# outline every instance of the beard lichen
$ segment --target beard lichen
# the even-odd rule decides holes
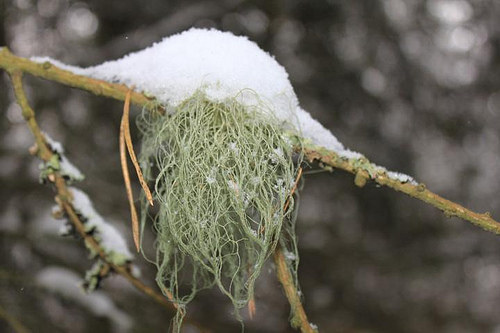
[[[164,293],[171,296],[179,309],[176,321],[180,323],[185,305],[201,290],[215,285],[228,296],[237,310],[245,306],[253,296],[255,282],[265,262],[277,245],[283,246],[290,259],[287,263],[295,279],[298,260],[295,232],[294,199],[290,197],[297,171],[296,157],[281,124],[263,106],[245,107],[235,99],[218,102],[208,101],[201,92],[196,94],[166,114],[144,111],[138,120],[138,126],[143,135],[140,162],[144,175],[154,186],[153,195],[157,209],[153,215],[153,223],[156,236],[156,247],[157,282]],[[142,229],[147,221],[147,201],[143,199]]]

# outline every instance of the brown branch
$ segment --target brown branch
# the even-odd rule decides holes
[[[158,293],[138,279],[131,273],[129,264],[121,265],[116,265],[109,259],[104,250],[99,244],[94,237],[87,233],[83,222],[79,217],[72,203],[72,197],[69,191],[65,180],[57,171],[47,178],[54,184],[57,193],[56,197],[56,201],[64,210],[77,231],[84,240],[85,244],[93,251],[117,273],[125,278],[135,287],[140,291],[154,300],[173,313],[177,311],[176,306],[165,298],[162,294]],[[22,83],[22,72],[16,69],[9,72],[12,82],[16,99],[22,110],[23,115],[35,139],[37,147],[37,154],[39,158],[46,162],[50,161],[54,154],[50,149],[36,121],[34,111],[30,106],[25,95]],[[198,328],[202,331],[208,331],[190,318],[186,316],[184,321]]]
[[[276,267],[278,279],[282,285],[291,308],[292,317],[290,321],[293,328],[300,328],[302,333],[312,333],[316,332],[309,322],[299,296],[297,286],[295,286],[292,276],[286,264],[286,259],[281,248],[277,246],[273,254],[273,257]]]
[[[448,216],[457,216],[495,234],[500,234],[500,223],[494,220],[489,213],[480,214],[469,210],[458,204],[443,198],[427,189],[423,184],[416,185],[409,182],[403,182],[389,177],[387,173],[365,159],[348,159],[326,149],[309,143],[302,143],[301,147],[307,159],[311,161],[317,160],[327,166],[347,171],[355,175],[355,183],[359,186],[363,186],[369,178],[381,185],[387,186],[427,203],[441,210]],[[97,95],[101,95],[123,101],[129,88],[120,84],[114,84],[81,76],[59,68],[48,62],[41,64],[16,56],[9,52],[7,48],[0,48],[0,67],[11,73],[16,70],[76,88],[88,91]],[[151,99],[140,93],[134,92],[131,97],[131,102],[137,105],[146,106],[152,106]],[[43,137],[38,138],[34,132],[37,141],[44,142]],[[375,168],[376,172],[372,173]]]
[[[363,186],[368,178],[381,185],[383,185],[404,193],[410,196],[425,202],[443,211],[446,216],[456,216],[473,224],[498,235],[500,234],[500,223],[493,219],[489,212],[483,213],[476,213],[456,203],[446,199],[428,190],[424,184],[417,184],[410,182],[404,182],[389,177],[386,171],[381,168],[374,165],[364,158],[358,159],[350,159],[344,158],[337,154],[324,148],[309,144],[305,144],[303,148],[306,158],[310,161],[318,161],[328,166],[346,171],[355,175],[356,183],[359,186]]]
[[[290,321],[293,328],[301,328],[301,332],[312,333],[316,331],[311,325],[308,319],[300,298],[298,291],[298,286],[294,285],[293,277],[286,263],[286,259],[284,255],[282,247],[279,244],[274,251],[273,257],[276,267],[278,279],[282,285],[291,308],[291,312],[292,316]],[[284,210],[285,213],[298,186],[303,171],[301,166],[299,166],[295,182],[289,195],[284,205]]]
[[[357,159],[345,159],[334,152],[321,147],[306,143],[303,147],[306,159],[317,160],[331,167],[341,169],[356,175],[356,183],[362,186],[366,179],[371,179],[381,185],[387,186],[427,203],[441,210],[448,216],[457,216],[495,234],[500,234],[500,223],[494,220],[489,213],[480,214],[471,211],[458,204],[443,198],[427,189],[423,184],[417,185],[402,182],[388,177],[385,172],[379,172],[372,177],[367,167],[374,167],[369,161],[365,160],[367,168],[360,167]],[[6,47],[0,49],[0,67],[9,72],[17,70],[39,77],[76,88],[88,91],[94,94],[113,98],[119,100],[124,100],[129,89],[125,85],[109,83],[105,81],[92,79],[85,76],[78,75],[62,69],[48,62],[40,64],[12,54]],[[140,93],[133,92],[131,96],[131,102],[137,105],[148,107],[153,107],[153,100]]]
[[[5,47],[0,48],[0,67],[8,72],[20,71],[38,77],[63,84],[64,85],[88,91],[96,95],[108,97],[119,100],[125,100],[126,95],[130,88],[124,85],[118,84],[114,84],[101,80],[93,79],[85,76],[77,75],[69,71],[60,68],[49,62],[37,63],[25,58],[15,56]],[[131,97],[131,103],[143,106],[152,105],[153,99],[149,98],[142,94],[136,92],[132,92]]]

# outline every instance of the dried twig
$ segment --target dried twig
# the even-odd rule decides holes
[[[126,96],[123,114],[120,127],[119,142],[120,159],[124,182],[130,209],[132,226],[133,238],[137,253],[140,250],[139,227],[138,217],[134,202],[132,189],[126,156],[126,145],[129,152],[133,153],[133,149],[130,137],[130,132],[128,126],[128,115],[129,111],[131,90],[129,90]],[[136,170],[141,181],[141,185],[147,189],[146,193],[151,199],[151,194],[147,185],[143,185],[144,181],[137,164]],[[152,200],[150,202],[152,205]]]
[[[119,131],[123,133],[124,141],[125,141],[129,156],[136,171],[137,176],[145,194],[146,198],[152,207],[154,205],[152,195],[148,186],[144,178],[137,159],[132,143],[129,123],[130,101],[130,97],[132,92],[131,88],[127,93],[124,105],[124,109],[121,124],[121,128],[124,129]]]

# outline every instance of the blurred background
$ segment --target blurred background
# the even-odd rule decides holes
[[[157,0],[144,1],[0,0],[0,45],[7,45],[17,55],[28,57],[47,55],[73,65],[86,66],[117,58],[191,27],[213,27],[249,37],[274,56],[287,70],[302,106],[334,133],[348,147],[362,153],[376,163],[414,176],[435,192],[479,212],[489,211],[500,219],[500,1],[490,0],[263,1],[189,1]],[[301,259],[299,275],[308,316],[324,332],[500,332],[500,238],[456,218],[449,219],[435,209],[395,191],[370,184],[361,189],[354,187],[352,175],[337,171],[307,176],[301,196],[298,230]],[[158,332],[167,330],[171,316],[155,303],[141,295],[119,276],[107,279],[99,291],[87,297],[77,287],[91,263],[81,241],[59,237],[56,232],[62,222],[52,219],[53,191],[38,183],[38,161],[27,152],[33,141],[17,107],[6,74],[0,74],[0,332],[11,332],[4,317],[16,318],[24,327],[37,332]],[[119,165],[118,136],[121,103],[27,76],[25,83],[42,129],[64,145],[68,156],[87,177],[79,186],[91,196],[98,211],[122,231],[131,244],[128,209]],[[244,323],[246,332],[292,332],[288,325],[289,308],[270,264],[262,273],[256,288],[257,317]],[[240,329],[231,312],[231,303],[216,290],[201,292],[188,309],[195,319],[218,332],[232,332]],[[143,280],[154,286],[154,267],[139,257],[134,261],[142,268]]]

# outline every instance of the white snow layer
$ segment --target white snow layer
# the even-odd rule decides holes
[[[82,191],[73,187],[68,188],[73,196],[73,205],[76,210],[87,219],[85,226],[89,231],[94,228],[96,232],[95,236],[97,240],[106,253],[119,259],[123,258],[123,260],[131,260],[133,256],[128,248],[125,240],[118,230],[103,219],[95,210],[92,203],[87,195]]]
[[[45,57],[37,57],[31,59],[41,63],[47,61],[74,73],[111,82],[124,84],[144,93],[154,96],[159,102],[175,107],[198,91],[203,91],[208,98],[215,101],[237,98],[239,102],[247,106],[263,105],[287,126],[292,126],[305,138],[346,158],[362,158],[361,154],[344,148],[334,135],[307,112],[301,108],[286,71],[271,55],[261,49],[246,37],[236,36],[229,32],[193,28],[184,32],[165,38],[160,42],[140,51],[129,54],[120,59],[92,67],[80,68],[66,65],[58,61]],[[393,176],[402,181],[412,181],[411,177],[394,173]]]
[[[287,73],[283,67],[271,56],[246,37],[236,36],[231,33],[214,30],[193,29],[168,37],[148,48],[125,56],[115,61],[109,61],[97,66],[83,69],[66,65],[48,58],[32,58],[38,62],[49,61],[58,66],[78,74],[113,82],[121,83],[153,96],[159,101],[174,107],[193,95],[197,91],[202,90],[210,100],[219,101],[237,97],[242,104],[249,106],[264,104],[279,120],[288,123],[300,130],[303,136],[310,139],[316,144],[332,150],[348,157],[353,157],[332,134],[300,107]]]
[[[44,132],[42,132],[43,135],[47,143],[53,151],[57,153],[62,154],[64,153],[64,149],[61,143],[53,139],[48,133]]]
[[[80,181],[84,179],[84,176],[79,169],[75,166],[68,160],[64,154],[64,149],[61,143],[55,140],[51,137],[46,132],[42,132],[48,145],[50,146],[51,150],[58,154],[60,158],[59,165],[61,174],[70,178],[74,180]]]

